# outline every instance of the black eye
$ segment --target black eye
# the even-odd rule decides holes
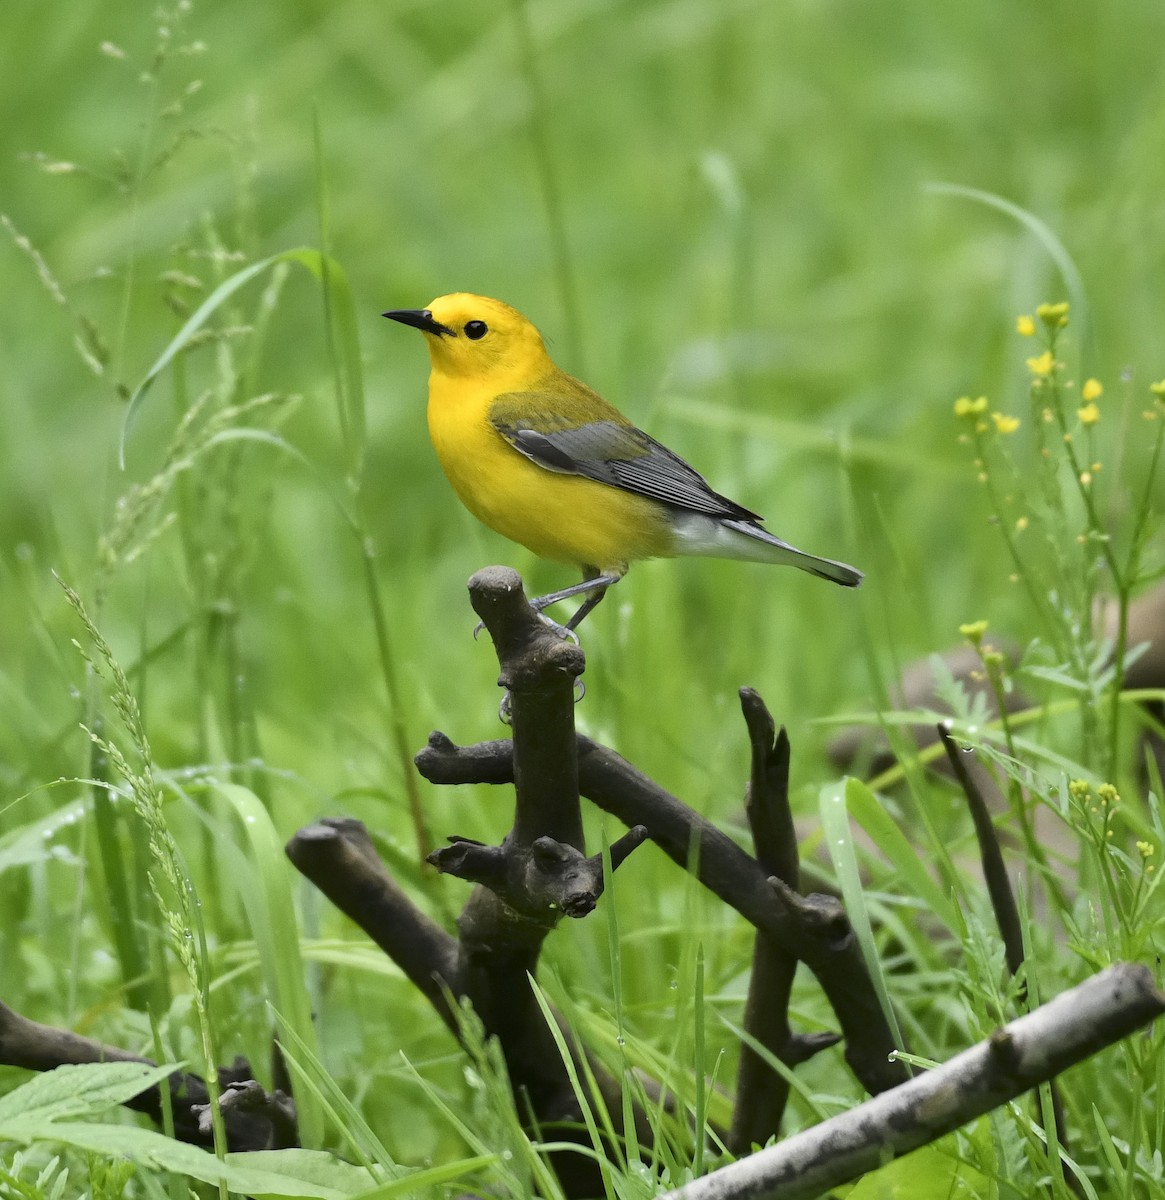
[[[478,320],[471,320],[465,324],[464,331],[466,337],[472,340],[478,340],[485,336],[488,331],[488,328],[485,322]]]

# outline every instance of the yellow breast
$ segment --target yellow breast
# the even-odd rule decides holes
[[[512,447],[489,423],[489,409],[495,395],[460,378],[450,378],[435,372],[430,378],[428,421],[430,435],[443,470],[463,503],[481,522],[544,558],[621,573],[630,561],[672,554],[673,540],[664,507],[653,501],[582,477],[557,473],[536,465]]]

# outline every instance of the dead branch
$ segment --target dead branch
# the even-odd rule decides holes
[[[966,756],[943,723],[937,728],[952,771],[964,794],[976,833],[984,877],[992,907],[1004,946],[1006,963],[1010,974],[1014,977],[1024,964],[1023,936],[1019,913],[1004,861],[1002,848],[986,801],[973,774],[964,761]],[[1049,1084],[1051,1101],[1057,1137],[1060,1145],[1068,1148],[1068,1126],[1060,1091],[1054,1079]],[[1027,989],[1025,980],[1020,986],[1019,998],[1021,1005],[1026,1005]]]
[[[999,842],[987,803],[964,761],[965,756],[945,725],[939,724],[937,730],[953,773],[963,791],[976,833],[985,882],[1003,942],[1008,970],[1013,975],[1019,971],[1024,961],[1022,928]]]
[[[580,789],[589,800],[630,826],[643,825],[652,841],[685,869],[693,858],[697,878],[788,954],[805,963],[817,977],[838,1018],[846,1045],[846,1060],[867,1091],[876,1094],[905,1080],[904,1065],[889,1057],[896,1046],[873,989],[855,937],[839,900],[825,896],[802,897],[769,874],[732,840],[609,749],[580,736],[578,761]],[[512,753],[509,741],[490,742],[458,748],[444,734],[434,733],[415,759],[421,774],[432,783],[504,783],[512,780]]]
[[[269,1093],[252,1079],[252,1068],[245,1058],[237,1057],[231,1066],[219,1068],[219,1085],[224,1089],[221,1101],[229,1151],[244,1151],[286,1148],[298,1145],[298,1134],[293,1100],[280,1089]],[[60,1066],[104,1062],[137,1062],[153,1066],[152,1060],[71,1032],[35,1022],[0,1003],[0,1064],[36,1071],[48,1071]],[[174,1072],[168,1078],[175,1139],[209,1148],[213,1143],[209,1123],[203,1128],[203,1115],[209,1108],[209,1093],[202,1077],[184,1072]],[[161,1126],[163,1119],[162,1086],[154,1085],[125,1103],[128,1108],[144,1113]],[[246,1088],[248,1102],[245,1106],[228,1103],[224,1098],[237,1088]]]
[[[486,568],[469,580],[470,600],[494,643],[512,722],[513,742],[506,759],[516,795],[513,828],[498,847],[459,837],[429,857],[439,869],[476,883],[458,921],[459,937],[453,938],[420,913],[388,876],[362,826],[355,822],[324,822],[297,833],[286,849],[293,862],[397,961],[456,1033],[458,1020],[447,999],[468,1000],[489,1035],[498,1038],[516,1094],[543,1137],[585,1144],[582,1112],[565,1064],[530,986],[544,940],[564,916],[581,917],[592,911],[603,889],[601,858],[585,856],[579,795],[573,697],[575,680],[585,667],[581,649],[559,637],[530,607],[517,574],[507,568]],[[596,1164],[584,1155],[566,1152],[554,1155],[554,1165],[568,1197],[597,1195],[603,1188]],[[619,1085],[559,1022],[573,1056],[591,1075],[620,1133],[624,1106]],[[618,866],[647,834],[634,828],[612,848],[612,867]],[[636,1107],[629,1136],[650,1140],[646,1115]]]
[[[449,1028],[456,1033],[457,1021],[447,1002],[448,990],[454,987],[458,969],[458,941],[417,908],[389,876],[363,824],[353,819],[327,818],[296,833],[285,848],[290,861],[338,908],[357,924],[391,958],[432,1005]]]
[[[937,1067],[846,1112],[663,1196],[664,1200],[809,1200],[852,1180],[893,1158],[933,1141],[1018,1096],[1130,1034],[1165,1011],[1165,994],[1156,989],[1150,971],[1141,964],[1118,963],[995,1032],[990,1038]]]
[[[742,710],[750,736],[751,770],[745,805],[758,863],[765,872],[778,879],[794,894],[801,890],[796,834],[788,801],[789,741],[783,726],[779,731],[758,692],[746,687],[740,693]],[[744,1015],[744,1031],[789,1068],[839,1041],[837,1034],[795,1035],[788,1024],[788,1006],[798,959],[771,938],[758,931]],[[727,1146],[739,1155],[777,1135],[789,1092],[789,1083],[747,1043],[741,1046],[732,1126]]]

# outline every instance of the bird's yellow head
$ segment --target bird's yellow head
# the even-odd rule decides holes
[[[436,299],[424,310],[397,310],[386,312],[384,316],[419,329],[425,334],[434,372],[447,375],[471,377],[481,381],[493,380],[506,385],[514,379],[530,379],[545,370],[550,364],[541,335],[532,323],[510,306],[498,300],[469,293],[454,293]]]

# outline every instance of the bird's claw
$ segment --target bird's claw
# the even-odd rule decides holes
[[[575,631],[568,626],[559,623],[538,610],[535,609],[543,622],[561,638],[572,642],[576,645],[580,645],[579,637]]]
[[[511,694],[507,689],[504,694],[498,710],[499,721],[508,726],[512,726],[512,717]],[[586,686],[581,678],[576,677],[573,685],[575,705],[580,703],[586,694]]]
[[[544,614],[541,610],[535,608],[535,611],[543,622],[563,639],[570,641],[576,645],[580,645],[580,641],[576,631],[565,625],[560,624]],[[477,640],[485,625],[483,621],[478,621],[472,632],[473,640]]]

